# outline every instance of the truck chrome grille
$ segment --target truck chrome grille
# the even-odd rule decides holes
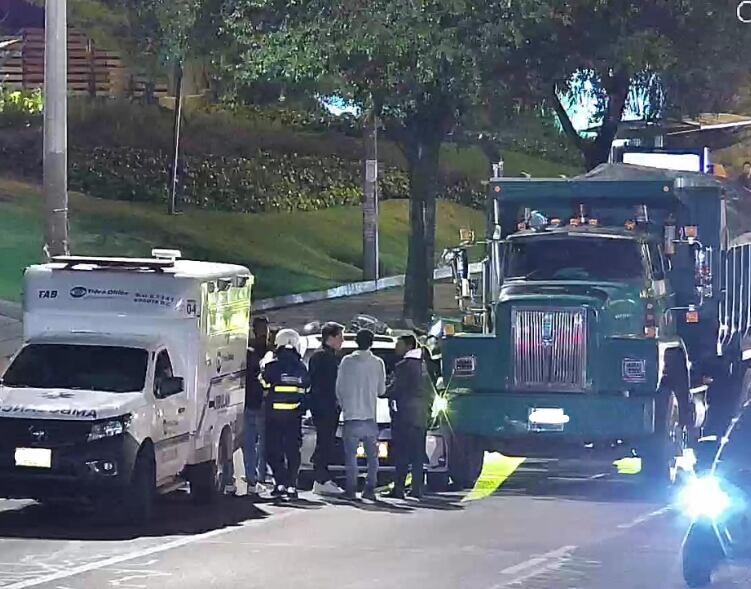
[[[566,391],[579,391],[587,388],[587,310],[581,306],[572,308],[512,308],[512,346],[514,378],[514,386],[518,389],[536,388]]]

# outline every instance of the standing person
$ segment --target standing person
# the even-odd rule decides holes
[[[743,169],[737,180],[741,187],[747,190],[751,191],[751,162],[745,161],[743,164]]]
[[[386,495],[393,498],[403,498],[407,474],[411,464],[412,486],[410,496],[420,499],[423,490],[425,446],[432,399],[432,392],[427,383],[429,378],[423,355],[423,351],[417,344],[416,338],[412,335],[404,335],[397,340],[396,353],[403,358],[395,366],[392,380],[387,387],[386,396],[390,399],[392,426],[392,439],[394,446],[396,469],[396,480],[392,491]]]
[[[278,497],[288,496],[291,500],[298,498],[296,483],[301,460],[300,449],[302,440],[301,425],[302,416],[305,409],[306,393],[309,386],[308,372],[301,358],[301,341],[298,333],[291,329],[283,329],[277,333],[275,341],[276,350],[273,359],[264,364],[260,379],[266,393],[265,401],[266,429],[266,450],[276,484],[271,496]]]
[[[310,407],[316,431],[316,446],[313,457],[315,472],[314,492],[321,494],[339,494],[342,490],[333,482],[329,467],[333,459],[340,414],[336,396],[336,383],[340,360],[337,354],[341,348],[344,340],[343,334],[344,326],[333,322],[328,322],[322,328],[321,333],[322,347],[310,357],[309,368],[311,385],[310,398]]]
[[[261,361],[270,349],[269,338],[269,326],[267,317],[259,316],[254,318],[252,323],[253,337],[248,348],[246,365],[243,457],[245,468],[245,481],[247,485],[249,496],[256,496],[264,490],[263,484],[266,479],[266,461],[264,449],[264,441],[265,419],[263,409],[263,388],[259,379],[261,372]]]
[[[366,499],[374,500],[378,469],[378,428],[376,418],[377,398],[385,393],[385,366],[383,361],[371,352],[374,335],[369,329],[359,330],[356,336],[357,350],[342,360],[336,383],[336,395],[343,414],[343,436],[346,465],[346,487],[345,496],[350,499],[356,499],[358,469],[357,460],[357,449],[360,442],[365,446],[368,469],[366,488],[362,496]]]

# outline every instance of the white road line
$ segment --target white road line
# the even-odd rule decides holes
[[[516,584],[533,577],[550,572],[561,567],[568,559],[569,554],[576,550],[578,546],[572,545],[568,545],[539,556],[527,560],[502,570],[500,574],[508,576],[517,575],[489,588],[490,589],[501,589]]]
[[[261,526],[271,522],[276,522],[296,514],[305,513],[302,511],[290,511],[258,520],[251,520],[238,524],[192,536],[179,538],[169,542],[148,548],[108,558],[71,568],[67,570],[34,578],[4,586],[2,589],[25,589],[38,586],[109,567],[132,560],[149,556],[185,546],[204,540],[231,533],[240,530]]]
[[[672,506],[667,506],[662,508],[638,517],[632,521],[627,523],[620,524],[616,527],[619,529],[630,529],[642,524],[650,520],[665,514],[672,510]]]

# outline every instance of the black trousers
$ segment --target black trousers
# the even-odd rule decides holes
[[[302,442],[301,423],[301,417],[297,412],[268,411],[266,418],[266,449],[267,459],[272,471],[276,485],[282,485],[286,487],[296,486],[301,461],[300,450]]]
[[[334,458],[336,438],[336,434],[339,423],[340,412],[337,409],[332,411],[317,411],[313,413],[313,420],[316,431],[316,445],[313,457],[315,472],[315,480],[320,483],[324,483],[332,479],[329,467],[332,463]]]
[[[422,491],[424,479],[424,465],[427,428],[406,424],[396,424],[392,429],[392,438],[395,454],[394,458],[396,470],[395,490],[404,490],[407,475],[411,466],[412,482],[412,490],[418,493]]]

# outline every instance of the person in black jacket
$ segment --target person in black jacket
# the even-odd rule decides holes
[[[264,449],[264,432],[263,389],[259,379],[261,371],[261,361],[270,349],[268,318],[261,316],[256,316],[252,323],[253,337],[248,348],[246,364],[243,451],[243,457],[245,468],[245,481],[247,485],[249,496],[257,496],[263,489],[262,485],[266,479],[266,461]]]
[[[322,494],[338,494],[342,491],[332,480],[329,468],[333,458],[340,415],[340,410],[336,396],[336,383],[340,359],[338,353],[343,343],[343,326],[329,321],[322,328],[321,333],[322,347],[313,354],[309,361],[309,368],[311,384],[310,399],[310,408],[316,430],[316,446],[313,456],[315,471],[314,493]]]
[[[286,496],[292,499],[297,498],[296,484],[301,461],[300,450],[302,440],[301,423],[303,414],[306,409],[306,394],[310,384],[308,372],[301,358],[301,343],[299,333],[290,329],[282,329],[275,337],[276,350],[273,358],[262,366],[260,379],[265,391],[266,439],[266,450],[275,481],[275,486],[271,496],[278,497]]]
[[[392,441],[394,446],[396,473],[396,477],[393,490],[386,495],[393,498],[403,498],[407,475],[411,464],[412,480],[411,496],[417,498],[422,497],[424,476],[425,445],[432,400],[432,391],[428,383],[429,376],[423,354],[423,350],[417,344],[416,338],[412,335],[400,336],[395,351],[403,358],[396,364],[392,378],[387,387],[386,394],[390,401]]]

